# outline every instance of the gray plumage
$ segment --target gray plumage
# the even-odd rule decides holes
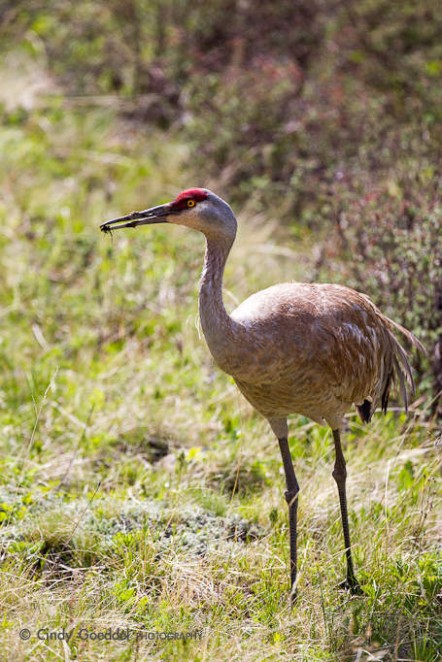
[[[298,486],[289,454],[287,440],[287,417],[293,413],[302,414],[321,424],[326,423],[332,428],[337,457],[333,474],[338,484],[347,556],[347,574],[346,587],[357,593],[361,590],[354,575],[351,556],[345,490],[346,469],[339,436],[344,415],[355,404],[363,421],[368,422],[379,405],[386,411],[391,384],[398,382],[406,410],[409,394],[415,393],[412,372],[406,352],[394,334],[399,331],[416,348],[423,350],[421,343],[407,330],[381,313],[367,296],[347,287],[331,284],[287,283],[275,285],[250,296],[229,315],[224,306],[222,295],[222,283],[225,264],[236,235],[237,223],[229,204],[206,189],[191,189],[180,194],[173,202],[106,222],[101,226],[104,231],[159,222],[176,223],[202,232],[206,238],[206,250],[199,294],[199,311],[202,329],[212,356],[220,368],[232,376],[243,395],[269,422],[280,443],[287,483],[286,497],[289,504],[292,596],[296,588],[296,534]]]

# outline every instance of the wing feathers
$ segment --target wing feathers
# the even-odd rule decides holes
[[[394,335],[393,330],[397,330],[405,336],[411,346],[415,347],[418,351],[426,354],[425,348],[419,340],[409,331],[401,325],[385,316],[381,315],[387,326],[392,343],[393,357],[393,367],[394,377],[399,383],[399,387],[406,412],[408,411],[409,395],[413,396],[415,392],[415,384],[410,363],[407,353]],[[388,402],[389,383],[387,383],[382,400],[382,406],[385,413],[386,405],[384,406],[385,393]]]

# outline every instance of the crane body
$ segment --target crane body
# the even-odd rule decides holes
[[[408,363],[401,347],[393,333],[393,328],[400,328],[380,313],[367,297],[347,287],[329,284],[284,283],[269,288],[251,296],[230,314],[232,321],[230,332],[225,334],[221,353],[216,339],[212,350],[211,329],[206,327],[206,339],[213,355],[218,355],[218,366],[233,377],[242,393],[265,418],[285,417],[295,412],[306,416],[323,425],[327,423],[332,429],[340,427],[343,416],[354,405],[367,409],[361,416],[364,420],[368,419],[388,392],[396,363],[402,366],[404,373],[399,372],[400,379],[408,375]]]
[[[301,414],[320,424],[328,424],[332,429],[336,458],[333,475],[338,487],[347,563],[347,576],[342,585],[355,593],[362,593],[354,572],[351,550],[345,485],[347,473],[340,438],[344,414],[355,404],[362,420],[368,423],[379,404],[386,410],[390,388],[394,380],[398,382],[406,409],[408,404],[408,392],[415,390],[408,356],[393,332],[400,331],[417,349],[424,350],[419,341],[406,329],[382,314],[367,296],[347,287],[333,284],[287,283],[275,285],[250,296],[229,315],[224,307],[222,289],[224,267],[236,235],[237,224],[234,214],[226,202],[207,189],[190,189],[183,192],[171,203],[107,221],[100,226],[105,231],[161,222],[184,225],[202,232],[206,238],[206,250],[199,292],[199,311],[202,329],[213,358],[221,369],[232,376],[242,394],[268,421],[279,442],[287,485],[286,498],[289,510],[291,596],[295,598],[297,581],[297,510],[299,489],[289,449],[287,416],[294,413]]]

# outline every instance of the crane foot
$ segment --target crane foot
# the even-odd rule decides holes
[[[358,595],[362,596],[366,594],[364,592],[356,578],[354,577],[347,577],[345,580],[338,584],[337,589],[349,591],[353,595]]]
[[[293,586],[290,592],[290,602],[291,606],[293,606],[297,603],[298,593],[297,588]]]

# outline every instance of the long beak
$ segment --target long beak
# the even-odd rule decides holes
[[[135,227],[141,225],[167,222],[167,216],[173,214],[170,203],[169,203],[141,211],[135,211],[125,216],[119,217],[105,222],[100,225],[101,230],[106,233],[111,231],[128,227]]]

